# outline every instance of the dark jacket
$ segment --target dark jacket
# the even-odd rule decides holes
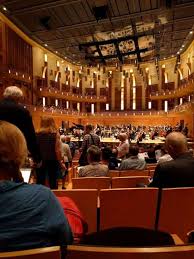
[[[3,120],[11,123],[18,127],[21,130],[25,137],[27,144],[28,149],[32,156],[34,161],[38,163],[42,160],[41,159],[39,149],[36,141],[36,137],[34,128],[31,115],[30,114],[28,110],[23,107],[23,106],[16,103],[12,100],[8,99],[3,99],[5,100],[0,101],[0,120]]]
[[[190,153],[186,153],[179,156],[179,157],[174,160],[168,161],[157,165],[156,169],[155,170],[153,180],[149,185],[149,187],[169,188],[182,187],[194,187],[194,159]]]
[[[0,181],[0,193],[1,197],[0,202],[1,217],[0,246],[0,252],[5,251],[11,251],[29,249],[52,246],[55,245],[64,245],[71,244],[73,240],[71,230],[63,210],[55,196],[49,189],[41,185],[32,184],[32,185],[21,183],[17,183],[9,181]]]

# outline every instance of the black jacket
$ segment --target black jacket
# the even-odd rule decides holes
[[[5,100],[0,101],[0,120],[3,120],[11,123],[18,127],[21,130],[25,137],[27,144],[28,149],[32,156],[35,163],[36,162],[37,163],[41,161],[40,152],[37,144],[35,132],[32,120],[32,118],[28,110],[23,107],[23,106],[16,103],[12,100],[8,99],[3,99]]]
[[[182,187],[194,187],[194,158],[190,153],[186,153],[179,156],[179,157],[174,160],[169,161],[158,164],[155,170],[153,180],[149,185],[149,187],[169,188]]]

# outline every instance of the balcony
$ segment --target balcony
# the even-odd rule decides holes
[[[48,90],[41,88],[39,90],[39,96],[42,97],[52,97],[58,99],[64,99],[70,101],[80,102],[95,103],[99,102],[102,103],[106,103],[107,101],[107,97],[105,96],[98,96],[100,97],[94,96],[90,96],[75,94],[67,92],[63,92],[56,89],[49,88]]]

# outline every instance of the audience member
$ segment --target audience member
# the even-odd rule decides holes
[[[80,177],[93,177],[108,176],[108,174],[109,170],[107,165],[101,164],[100,165],[101,152],[99,148],[99,147],[93,145],[89,147],[87,151],[87,159],[89,163],[89,165],[84,166],[80,168],[78,175]]]
[[[80,166],[86,165],[88,164],[87,157],[86,153],[88,149],[91,145],[100,146],[100,139],[98,135],[94,133],[92,133],[92,125],[86,125],[85,130],[85,135],[83,139],[82,145],[80,151],[81,151],[81,155],[79,161]]]
[[[188,146],[186,138],[182,133],[178,132],[172,132],[167,135],[166,140],[166,148],[169,154],[173,159],[173,160],[158,164],[155,170],[153,180],[148,186],[155,187],[163,188],[186,187],[194,187],[194,159],[191,154],[188,150]]]
[[[68,144],[71,152],[72,160],[75,154],[76,147],[75,143],[71,141],[71,137],[70,136],[66,136],[66,141],[65,139],[66,144]]]
[[[117,157],[121,159],[127,158],[126,157],[127,153],[128,155],[129,149],[129,145],[128,138],[126,133],[120,133],[118,136],[119,141],[120,139],[120,143],[118,147],[117,148]]]
[[[36,170],[37,176],[37,184],[45,184],[47,173],[48,175],[49,185],[51,189],[57,189],[57,178],[59,173],[60,167],[60,166],[64,169],[66,169],[61,154],[61,149],[60,136],[58,132],[57,131],[54,120],[52,117],[43,116],[45,117],[41,117],[41,121],[40,130],[38,134],[37,135],[37,140],[40,147],[41,154],[42,158],[42,166]]]
[[[9,122],[15,125],[21,130],[25,137],[27,144],[28,149],[35,163],[39,164],[41,161],[40,151],[39,150],[36,139],[36,136],[32,120],[32,118],[28,110],[21,105],[20,102],[22,102],[23,97],[23,93],[21,89],[15,86],[8,86],[3,93],[4,99],[0,101],[0,120],[8,121]]]
[[[111,148],[109,147],[104,147],[102,150],[102,163],[108,165],[109,170],[113,170],[117,168],[118,166],[118,161],[115,154],[113,153]]]
[[[68,169],[70,164],[71,167],[72,163],[72,158],[70,149],[69,145],[65,143],[66,139],[66,138],[63,134],[61,137],[61,155],[66,167],[63,171],[61,169],[62,177],[62,188],[65,189],[65,183],[66,177],[68,174]]]
[[[164,162],[172,160],[172,158],[168,153],[166,149],[167,148],[161,147],[161,155],[158,160],[157,162],[158,164]]]
[[[129,157],[126,159],[122,160],[122,161],[119,167],[119,170],[123,170],[134,169],[142,170],[146,168],[146,163],[144,159],[138,158],[139,149],[138,146],[130,146],[129,149],[129,155],[128,153]]]
[[[1,225],[0,238],[0,251],[11,251],[58,245],[64,245],[71,244],[73,240],[71,231],[67,220],[62,208],[52,192],[47,188],[43,186],[34,184],[30,185],[23,182],[21,177],[20,170],[27,155],[27,148],[25,139],[21,131],[14,125],[4,121],[0,121],[0,191],[1,195],[0,204],[1,215],[0,218]]]

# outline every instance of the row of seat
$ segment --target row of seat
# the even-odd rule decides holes
[[[101,190],[99,189],[119,188],[134,188],[138,186],[139,185],[147,185],[149,182],[150,177],[148,176],[128,176],[124,177],[88,177],[74,178],[70,179],[72,180],[72,188],[75,189],[96,189]]]
[[[124,189],[104,189],[99,191],[90,189],[84,190],[85,189],[59,190],[54,191],[56,196],[66,196],[73,199],[82,213],[88,224],[89,233],[113,227],[125,226],[134,227],[142,227],[164,231],[177,234],[184,240],[186,239],[186,233],[193,229],[194,229],[194,208],[193,204],[194,196],[194,188],[186,188],[166,189],[160,190],[156,188],[128,188]]]
[[[132,176],[148,176],[152,177],[154,172],[154,169],[149,169],[139,170],[135,169],[131,169],[129,170],[111,170],[109,171],[109,175],[107,176],[111,177],[115,177]],[[78,177],[78,173],[77,166],[72,167],[74,168],[69,169],[69,173],[73,176],[71,177],[74,178]]]
[[[123,259],[164,259],[168,258],[169,259],[180,259],[184,258],[189,259],[194,259],[194,245],[185,245],[169,247],[140,248],[130,248],[108,247],[102,247],[84,246],[72,245],[67,247],[67,250],[65,258],[68,259],[78,259],[82,258],[93,259],[118,259],[122,258]],[[12,252],[4,253],[0,253],[0,258],[3,259],[32,259],[30,258],[37,259],[61,259],[61,255],[60,246],[44,248]]]

